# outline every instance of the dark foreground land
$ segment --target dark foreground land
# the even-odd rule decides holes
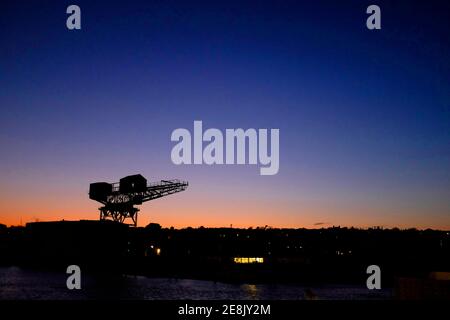
[[[38,269],[58,269],[74,264],[93,272],[115,274],[138,274],[152,277],[191,278],[230,282],[327,284],[334,283],[365,284],[368,276],[366,270],[369,265],[377,265],[381,268],[383,286],[395,287],[401,282],[400,290],[405,288],[417,295],[417,288],[432,287],[428,294],[441,296],[448,294],[449,281],[440,281],[438,286],[435,280],[446,276],[443,272],[450,272],[450,232],[433,230],[361,229],[335,227],[324,229],[275,229],[267,228],[245,229],[225,228],[167,229],[153,223],[144,228],[131,228],[126,225],[107,221],[61,221],[30,223],[23,227],[10,227],[0,226],[0,264],[30,267]]]

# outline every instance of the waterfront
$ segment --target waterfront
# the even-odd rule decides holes
[[[14,267],[1,267],[0,272],[0,300],[129,300],[161,300],[196,299],[215,300],[221,299],[240,300],[298,300],[305,299],[305,290],[314,293],[318,299],[331,300],[383,300],[392,298],[392,289],[386,289],[371,291],[362,286],[331,285],[312,287],[297,285],[275,284],[235,284],[201,280],[162,278],[149,278],[141,276],[126,276],[105,278],[91,275],[82,274],[82,290],[67,290],[66,285],[67,276],[64,271],[59,272],[39,271]]]

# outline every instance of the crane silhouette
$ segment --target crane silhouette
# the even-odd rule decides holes
[[[147,179],[139,174],[123,177],[119,182],[113,183],[101,182],[91,183],[89,190],[89,198],[105,205],[99,208],[100,214],[100,220],[112,220],[117,222],[124,223],[126,219],[132,219],[132,225],[137,226],[137,218],[139,210],[136,206],[148,201],[186,190],[188,186],[188,182],[179,180],[163,180],[147,184]]]

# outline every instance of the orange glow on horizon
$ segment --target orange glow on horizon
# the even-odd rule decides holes
[[[409,228],[450,230],[450,221],[445,213],[446,207],[411,208],[392,205],[371,203],[367,204],[344,203],[328,201],[320,202],[302,198],[264,197],[258,198],[245,196],[243,192],[236,194],[226,192],[227,196],[223,196],[224,192],[210,193],[207,198],[203,195],[206,190],[194,189],[145,203],[139,207],[138,226],[145,226],[151,222],[159,224],[164,227],[182,228],[187,227],[231,227],[240,228],[257,227],[290,228],[325,228],[334,226],[366,228],[377,226],[388,228]],[[41,189],[27,197],[26,202],[10,189],[2,190],[2,197],[0,201],[0,223],[10,226],[24,225],[28,222],[43,221],[78,220],[99,220],[98,208],[102,205],[87,198],[87,192],[75,190],[59,189],[52,191]]]
[[[155,201],[141,206],[138,218],[138,226],[145,226],[150,223],[157,223],[164,227],[184,228],[189,227],[228,227],[232,226],[236,228],[260,227],[287,228],[325,228],[334,226],[367,228],[377,226],[388,228],[398,227],[403,228],[433,229],[450,230],[450,224],[445,222],[430,224],[426,216],[415,215],[402,222],[400,213],[396,216],[377,213],[382,211],[378,209],[367,209],[354,208],[350,211],[346,208],[330,208],[315,206],[305,206],[301,208],[290,207],[277,203],[270,204],[230,203],[197,203],[173,197],[171,201]],[[95,220],[99,219],[98,208],[100,204],[88,201],[83,201],[83,205],[76,204],[70,199],[65,199],[57,204],[41,201],[35,201],[23,203],[6,202],[0,199],[0,223],[10,226],[24,225],[29,222],[44,221],[77,220]],[[358,212],[365,212],[364,216]]]

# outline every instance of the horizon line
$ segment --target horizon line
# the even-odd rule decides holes
[[[285,227],[265,225],[266,226],[250,226],[246,227],[240,226],[233,227],[233,223],[228,226],[185,226],[181,227],[169,226],[164,226],[155,222],[151,222],[145,226],[138,226],[135,228],[145,228],[152,224],[159,225],[163,229],[173,229],[177,230],[190,229],[226,229],[249,230],[296,230],[305,229],[310,230],[333,229],[339,228],[346,229],[351,229],[366,230],[373,229],[392,230],[397,229],[401,231],[412,230],[423,231],[430,230],[435,231],[450,232],[450,228],[446,230],[442,228],[438,229],[427,227],[426,228],[409,226],[411,227],[387,226],[379,225],[367,226],[363,227],[363,226],[332,225],[330,222],[326,224],[330,226],[325,227],[321,224],[314,227]],[[4,224],[0,222],[0,225],[4,225],[8,228],[15,227],[26,227],[27,224],[36,223],[66,222],[97,221],[106,221],[115,222],[111,220],[91,220],[87,219],[69,220],[62,219],[60,220],[34,221],[26,222],[22,225]],[[129,226],[131,226],[130,224],[122,223]]]

